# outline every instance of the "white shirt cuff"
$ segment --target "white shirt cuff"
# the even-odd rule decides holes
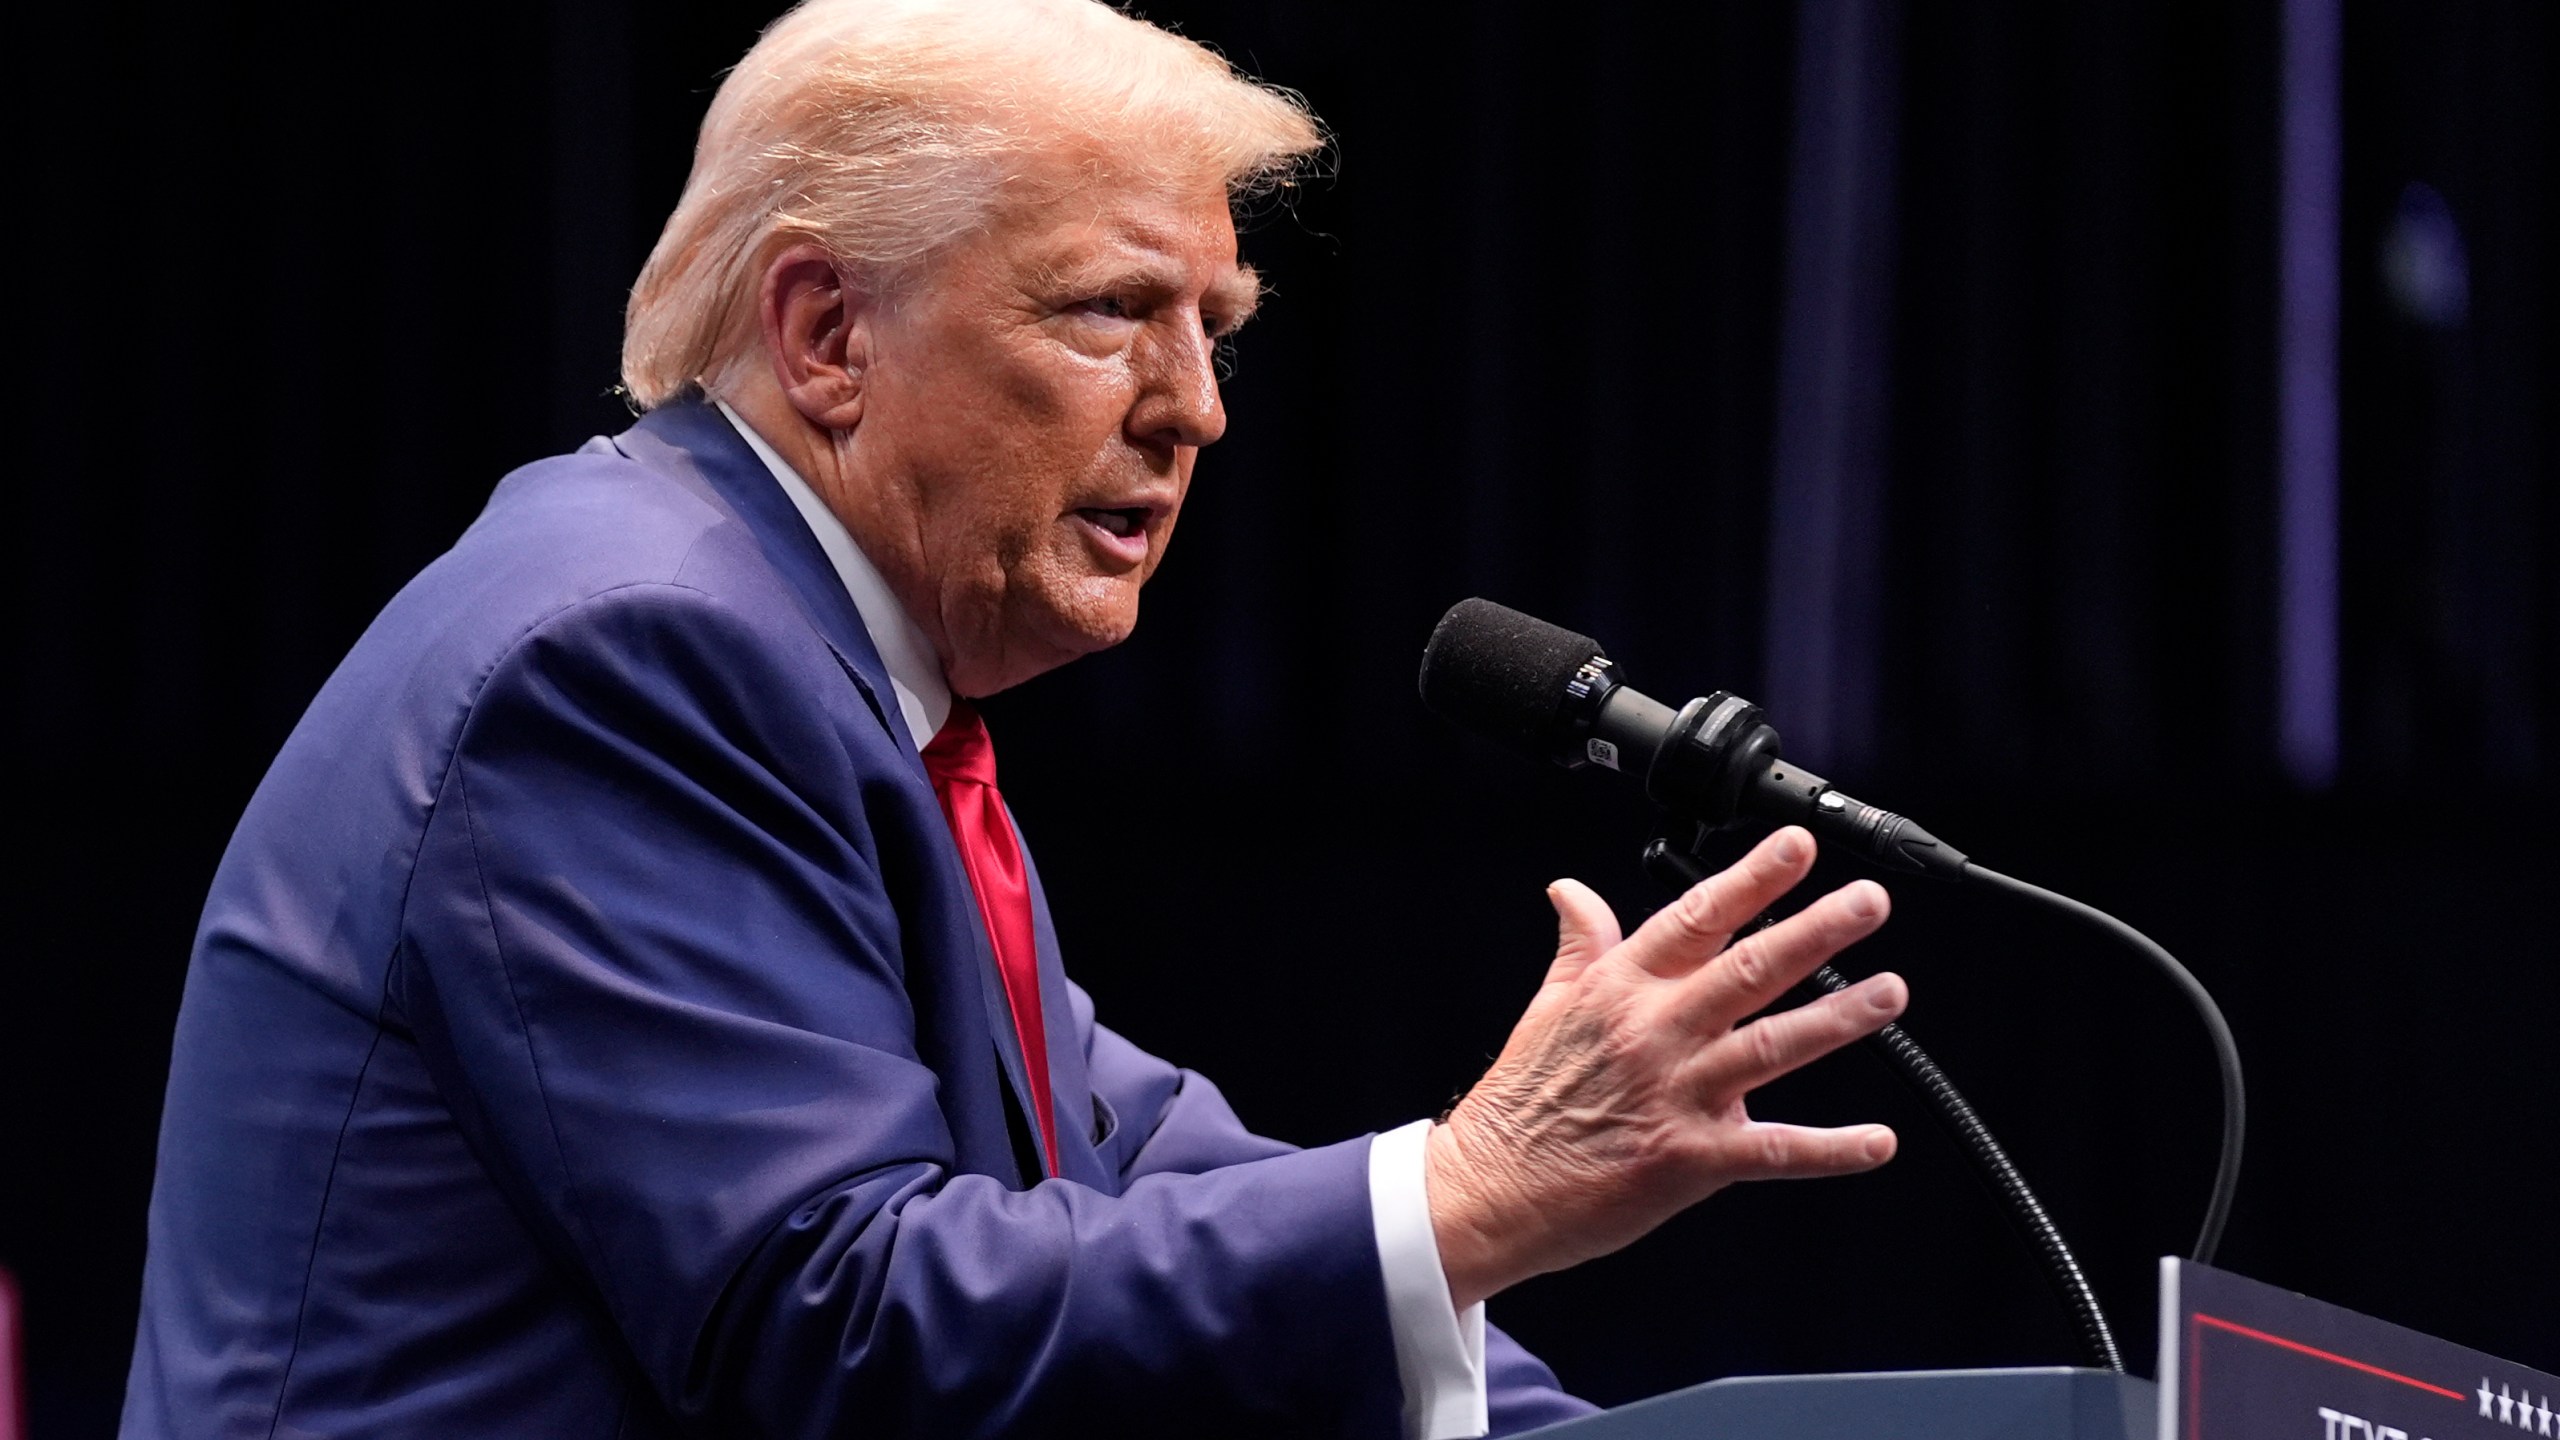
[[[1384,1281],[1398,1372],[1404,1398],[1405,1440],[1458,1440],[1485,1435],[1489,1426],[1484,1354],[1484,1307],[1480,1302],[1458,1313],[1452,1304],[1428,1207],[1425,1156],[1431,1120],[1420,1120],[1376,1137],[1371,1144],[1368,1170],[1373,1224]]]

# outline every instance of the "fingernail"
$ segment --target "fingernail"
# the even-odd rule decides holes
[[[1773,856],[1782,862],[1793,863],[1802,858],[1805,851],[1805,844],[1802,832],[1790,827],[1777,832],[1773,849]]]
[[[1879,974],[1864,982],[1861,987],[1863,1002],[1879,1013],[1889,1013],[1898,1008],[1899,1000],[1896,978],[1889,974]]]
[[[1868,1134],[1862,1146],[1866,1159],[1871,1163],[1880,1164],[1890,1158],[1894,1149],[1894,1137],[1891,1131],[1879,1127]]]

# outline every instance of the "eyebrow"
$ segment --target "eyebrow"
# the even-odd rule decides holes
[[[1152,259],[1103,256],[1078,264],[1042,267],[1043,280],[1063,290],[1094,291],[1121,287],[1172,292],[1185,289],[1185,275]],[[1251,266],[1240,263],[1208,284],[1202,306],[1231,329],[1243,324],[1258,308],[1264,291],[1260,277]]]
[[[1219,304],[1226,326],[1231,329],[1241,326],[1258,310],[1265,291],[1260,275],[1249,265],[1240,263],[1209,287],[1209,296]]]

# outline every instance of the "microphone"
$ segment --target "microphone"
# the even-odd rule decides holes
[[[1673,709],[1628,687],[1595,640],[1477,597],[1454,605],[1436,626],[1424,653],[1418,685],[1425,704],[1450,723],[1566,769],[1595,765],[1640,779],[1649,798],[1703,830],[1746,816],[1796,825],[1885,867],[1950,880],[1969,880],[2072,915],[2115,936],[2159,968],[2189,998],[2208,1030],[2220,1074],[2224,1113],[2220,1157],[2194,1257],[2207,1264],[2216,1251],[2235,1195],[2245,1131],[2245,1093],[2236,1042],[2210,993],[2171,954],[2127,924],[2080,902],[1978,865],[1906,818],[1850,798],[1818,776],[1780,758],[1778,736],[1758,705],[1721,690]],[[1893,1026],[1877,1038],[1894,1064],[1931,1099],[2037,1245],[2100,1364],[2122,1368],[2112,1334],[2070,1251],[2004,1153],[1935,1066]],[[1658,838],[1645,853],[1647,871],[1682,888],[1705,877],[1701,858]]]
[[[1572,769],[1593,764],[1638,779],[1654,802],[1711,828],[1741,817],[1803,825],[1821,838],[1886,868],[1951,880],[1966,878],[1967,858],[1907,818],[1851,798],[1819,776],[1780,758],[1779,736],[1758,705],[1728,692],[1717,691],[1674,709],[1629,687],[1595,640],[1484,599],[1470,598],[1451,608],[1435,627],[1423,657],[1418,685],[1425,705],[1448,722],[1530,756]]]

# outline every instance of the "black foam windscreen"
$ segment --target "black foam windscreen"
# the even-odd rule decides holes
[[[1419,684],[1425,706],[1452,724],[1545,760],[1555,748],[1553,731],[1566,699],[1566,688],[1582,665],[1603,651],[1595,640],[1479,597],[1452,606],[1434,629],[1423,656]]]

